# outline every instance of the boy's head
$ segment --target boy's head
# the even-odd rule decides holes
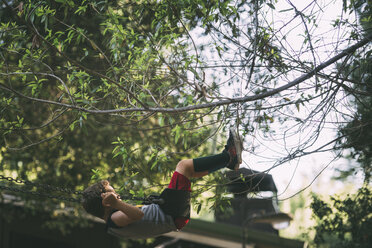
[[[102,199],[101,194],[107,192],[106,188],[110,187],[111,188],[108,181],[107,180],[103,180],[90,186],[83,191],[83,202],[82,204],[84,208],[88,213],[100,218],[103,218],[105,213],[105,208],[102,204]]]

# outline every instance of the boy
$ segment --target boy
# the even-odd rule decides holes
[[[148,238],[158,236],[165,233],[180,230],[189,222],[191,184],[189,179],[202,177],[210,173],[225,167],[233,170],[237,170],[242,162],[241,152],[243,148],[241,140],[236,131],[230,128],[230,135],[222,153],[215,155],[193,159],[182,160],[177,164],[176,169],[171,179],[168,189],[164,190],[161,196],[164,196],[165,203],[160,205],[156,204],[145,205],[140,208],[121,201],[118,195],[106,179],[89,187],[83,192],[83,206],[87,212],[104,220],[109,234],[124,238]]]

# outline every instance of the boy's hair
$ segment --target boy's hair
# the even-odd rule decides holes
[[[83,194],[83,198],[82,204],[84,209],[90,214],[97,217],[102,218],[104,217],[104,207],[102,203],[102,200],[101,193],[105,193],[105,188],[104,186],[108,184],[108,180],[103,180],[90,186],[83,191],[82,196]]]

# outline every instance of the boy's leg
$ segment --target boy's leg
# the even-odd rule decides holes
[[[173,174],[170,182],[168,186],[168,188],[172,189],[188,191],[191,192],[191,183],[188,177],[186,176],[176,169],[176,170]],[[180,230],[189,222],[189,218],[185,216],[181,216],[174,219],[175,226],[176,226],[178,230]]]
[[[230,136],[225,147],[225,150],[220,154],[200,158],[183,160],[179,162],[169,184],[168,188],[173,189],[191,191],[191,183],[189,178],[197,178],[202,177],[208,174],[224,167],[237,170],[241,161],[241,155],[242,145],[240,139],[234,130],[230,130]],[[188,222],[190,218],[184,217],[179,217],[175,219],[175,225],[179,230],[183,228]]]
[[[230,161],[230,156],[229,154],[225,149],[222,153],[214,155],[203,157],[193,159],[193,165],[195,172],[206,172],[211,173],[220,169],[227,167]]]
[[[242,161],[241,155],[242,147],[242,143],[239,136],[237,134],[233,129],[230,129],[230,135],[224,150],[222,153],[205,157],[183,160],[179,162],[175,170],[188,178],[196,177],[197,178],[202,177],[217,170],[221,169],[225,167],[233,170],[237,170]]]
[[[224,151],[220,154],[199,158],[194,159],[194,168],[196,172],[208,171],[210,173],[223,168],[226,167],[232,170],[238,170],[239,166],[242,162],[242,157],[241,153],[243,148],[241,139],[234,129],[232,127],[229,132],[229,137],[225,146]]]
[[[182,160],[177,164],[176,171],[177,172],[182,175],[183,175],[187,178],[199,178],[204,176],[208,174],[208,171],[201,171],[199,172],[195,171],[194,167],[194,163],[193,159],[185,159],[187,160]]]

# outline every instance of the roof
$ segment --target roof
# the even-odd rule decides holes
[[[193,242],[216,246],[217,247],[226,247],[233,248],[237,247],[241,248],[243,243],[243,228],[234,225],[205,221],[197,219],[191,219],[189,223],[179,232],[172,232],[165,235],[166,236],[188,240]],[[305,243],[301,241],[283,238],[273,234],[250,229],[245,229],[245,236],[246,238],[245,242],[247,248],[254,247],[257,243],[263,247],[276,247],[299,248],[303,248]]]
[[[227,178],[231,181],[228,184],[228,188],[230,192],[234,193],[238,193],[257,192],[266,191],[277,192],[277,189],[273,179],[272,175],[268,174],[269,173],[260,172],[246,168],[241,168],[236,171],[230,171],[226,173]]]

